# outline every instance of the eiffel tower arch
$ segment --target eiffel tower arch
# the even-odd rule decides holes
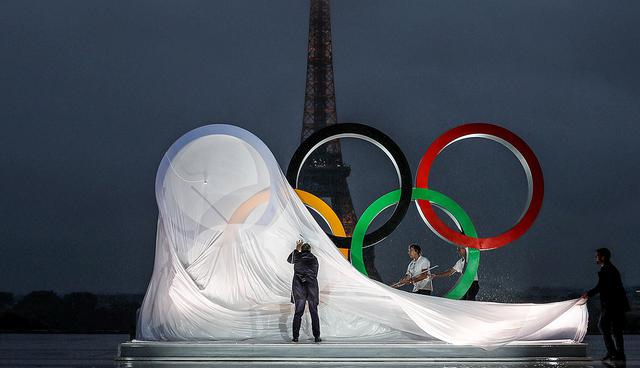
[[[337,124],[337,117],[332,55],[332,47],[330,17],[330,0],[311,0],[310,7],[308,50],[304,110],[301,137],[301,142],[315,132],[329,125]],[[347,178],[351,172],[350,167],[343,162],[339,140],[332,140],[312,153],[303,166],[298,184],[300,188],[310,192],[326,201],[334,210],[340,219],[348,236],[353,233],[357,220],[348,185]],[[371,278],[382,281],[380,276],[375,266],[375,247],[369,247],[364,249],[363,255],[366,269]]]

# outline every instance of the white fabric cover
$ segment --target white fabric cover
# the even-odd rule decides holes
[[[229,125],[208,125],[189,132],[173,144],[162,160],[156,177],[156,191],[159,213],[154,271],[139,315],[137,339],[174,341],[231,340],[281,341],[290,339],[293,308],[289,297],[294,267],[285,261],[301,234],[310,245],[319,262],[320,314],[322,337],[327,340],[423,340],[436,339],[451,343],[491,347],[515,341],[540,340],[582,340],[586,331],[587,309],[576,300],[545,304],[506,304],[450,300],[445,298],[417,295],[394,289],[365,277],[349,264],[325,234],[287,182],[271,152],[256,136],[240,128]],[[310,323],[304,315],[301,339],[310,336]]]

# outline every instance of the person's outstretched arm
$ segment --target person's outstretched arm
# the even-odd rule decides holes
[[[433,277],[435,274],[430,273],[427,269],[415,277],[411,279],[411,282],[418,282],[428,278],[433,278]]]
[[[583,298],[587,298],[592,297],[600,293],[601,288],[602,284],[602,278],[600,273],[598,273],[599,279],[598,277],[598,282],[595,287],[594,287],[582,295]]]
[[[293,264],[296,262],[298,257],[297,256],[300,252],[303,242],[302,240],[298,240],[296,243],[296,249],[290,253],[290,254],[287,259],[287,262]]]
[[[457,273],[455,272],[463,273],[464,269],[464,259],[461,258],[456,262],[454,266],[445,271],[439,273],[435,273],[433,274],[432,279],[444,277],[449,277],[455,273]]]
[[[455,273],[458,272],[452,267],[445,271],[439,273],[435,273],[431,274],[431,277],[432,279],[444,277],[449,277]],[[426,277],[427,276],[423,277],[426,278]]]
[[[405,285],[409,282],[410,278],[410,277],[409,273],[407,273],[398,281],[388,286],[394,287],[392,288],[397,288]]]

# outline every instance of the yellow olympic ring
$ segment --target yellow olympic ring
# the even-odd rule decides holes
[[[329,205],[320,198],[308,192],[299,189],[295,189],[296,193],[301,200],[308,208],[313,209],[316,213],[322,217],[330,228],[333,234],[337,236],[343,237],[347,236],[343,226],[339,218]],[[338,248],[339,250],[348,261],[349,258],[349,249],[343,248]]]
[[[343,226],[338,216],[329,205],[320,198],[308,192],[298,189],[294,190],[305,206],[313,210],[320,215],[330,228],[333,234],[337,236],[343,237],[347,236]],[[269,201],[270,195],[270,190],[264,190],[257,193],[239,206],[230,217],[229,224],[242,224],[256,207]],[[349,261],[349,249],[343,248],[338,248],[342,255]]]

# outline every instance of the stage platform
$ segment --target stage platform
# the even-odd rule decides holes
[[[389,342],[379,343],[348,341],[349,342],[327,341],[316,344],[312,340],[302,341],[298,343],[279,342],[158,342],[136,341],[121,343],[116,361],[124,362],[197,361],[222,362],[390,362],[485,362],[489,361],[504,362],[512,361],[533,362],[588,361],[586,344],[566,341],[548,341],[513,343],[498,348],[486,350],[479,347],[455,345],[435,341],[417,342]]]

